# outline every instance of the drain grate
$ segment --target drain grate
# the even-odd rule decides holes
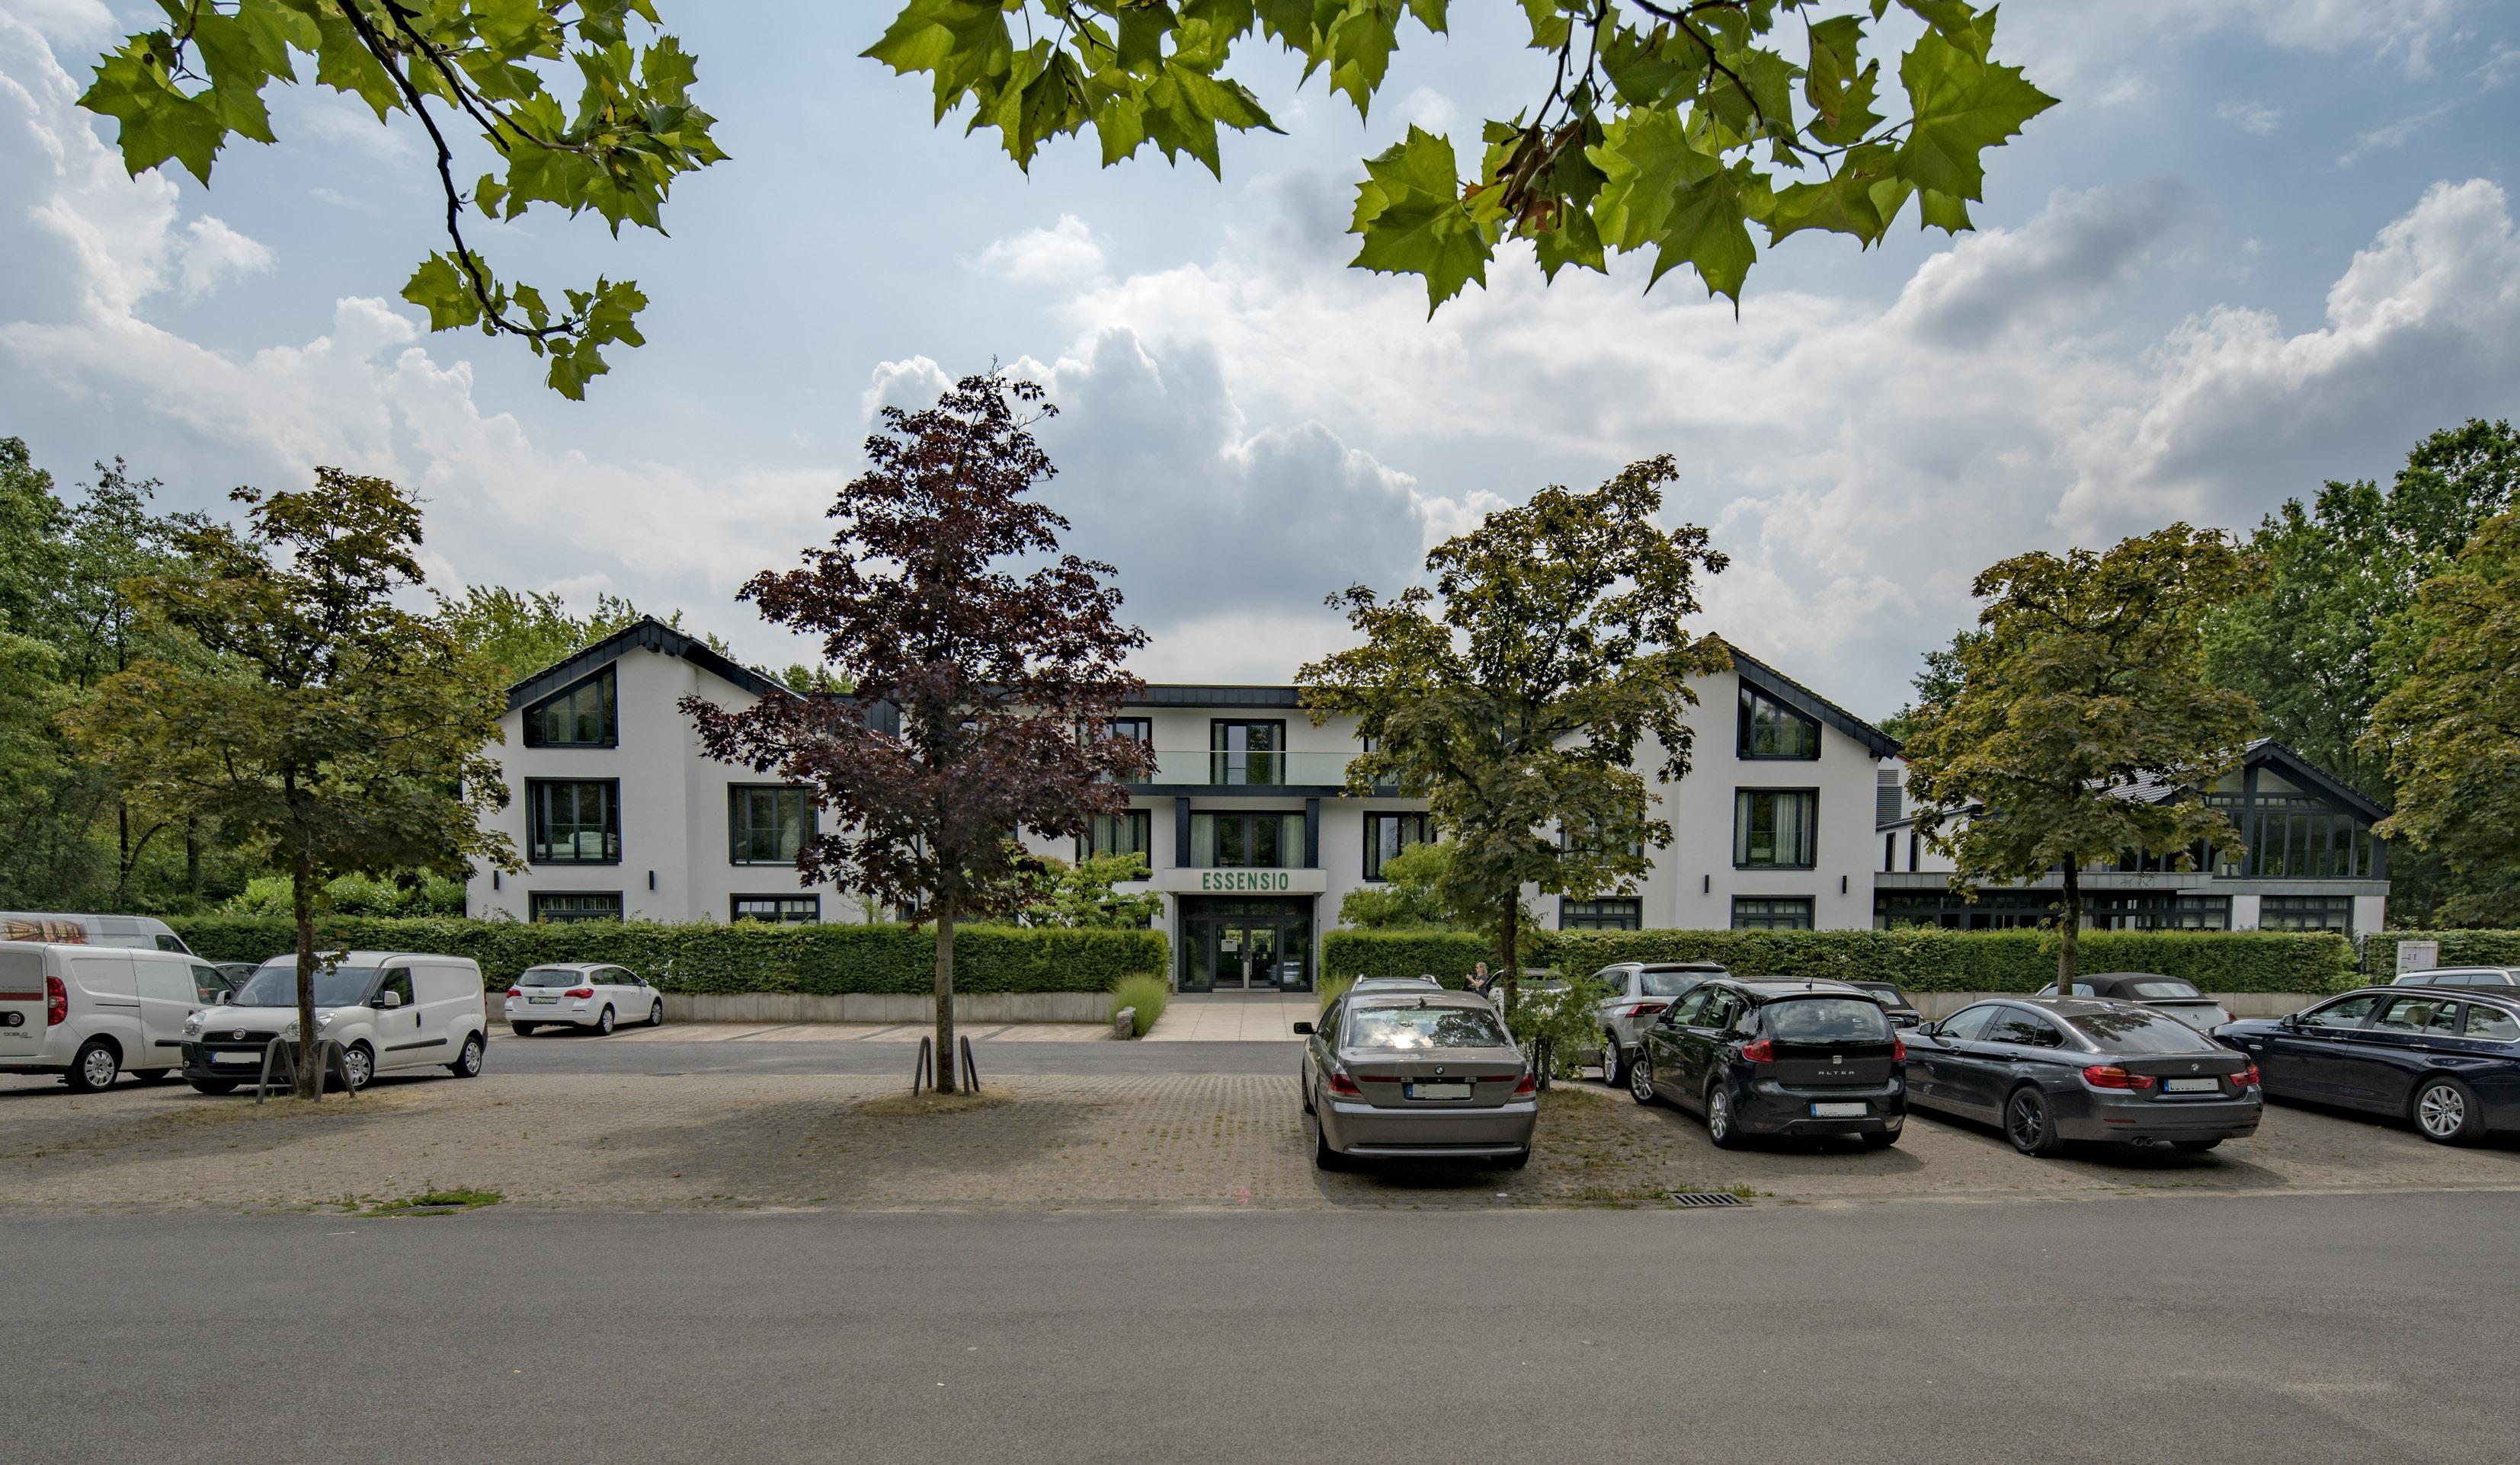
[[[1676,1206],[1686,1209],[1739,1207],[1747,1204],[1743,1198],[1736,1194],[1729,1192],[1670,1192],[1669,1197]]]

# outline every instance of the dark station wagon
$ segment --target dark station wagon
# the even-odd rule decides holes
[[[2218,1029],[2216,1038],[2254,1059],[2271,1095],[2330,1104],[2410,1120],[2425,1137],[2445,1144],[2475,1139],[2492,1132],[2520,1131],[2520,990],[2493,988],[2440,989],[2394,987],[2360,989],[2282,1019],[2238,1021]]]

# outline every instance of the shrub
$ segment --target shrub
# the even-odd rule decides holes
[[[1630,932],[1547,932],[1541,943],[1542,958],[1565,972],[1589,973],[1615,961],[1713,959],[1738,974],[1890,980],[1912,991],[2031,992],[2054,980],[2058,939],[2052,931],[1954,932],[1932,927],[1908,927],[1885,931],[1653,930]],[[2092,932],[2082,936],[2080,968],[2085,972],[2148,971],[2185,978],[2207,992],[2324,993],[2352,974],[2351,943],[2332,933],[2256,932]]]
[[[1170,994],[1169,985],[1163,977],[1151,974],[1139,974],[1122,978],[1113,986],[1108,1014],[1114,1021],[1123,1008],[1134,1008],[1133,1038],[1143,1038],[1162,1014]]]
[[[1357,979],[1353,976],[1326,976],[1316,984],[1317,1009],[1326,1011],[1329,1005],[1347,993]]]
[[[1334,929],[1324,936],[1321,971],[1325,977],[1414,977],[1432,973],[1447,987],[1461,989],[1476,961],[1493,959],[1495,943],[1471,933],[1420,930],[1384,931]]]
[[[2520,929],[2456,929],[2449,930],[2382,930],[2358,937],[2360,974],[2384,983],[2397,973],[2397,943],[2409,940],[2438,942],[2441,965],[2470,965],[2520,966]]]
[[[665,992],[692,994],[772,992],[815,995],[933,993],[934,930],[894,924],[780,925],[757,922],[681,924],[597,921],[535,924],[457,918],[401,919],[325,915],[315,923],[319,947],[437,953],[473,958],[491,987],[505,987],[530,965],[564,961],[608,961],[631,967]],[[1107,992],[1123,976],[1169,969],[1163,934],[1145,930],[1037,928],[976,925],[957,927],[956,989],[961,994]],[[216,961],[259,961],[293,948],[293,935],[286,919],[200,916],[171,918],[169,923],[201,955]]]

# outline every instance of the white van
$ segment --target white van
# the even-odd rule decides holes
[[[319,954],[314,996],[319,1034],[342,1044],[345,1071],[352,1088],[362,1088],[379,1075],[441,1065],[465,1079],[482,1072],[487,1041],[483,978],[471,958],[425,954],[355,951]],[[296,958],[292,952],[264,961],[225,1004],[202,1008],[184,1020],[181,1053],[185,1079],[203,1093],[224,1093],[258,1078],[266,1047],[277,1038],[295,1039]]]
[[[60,1074],[73,1091],[94,1092],[109,1087],[123,1071],[147,1082],[161,1079],[182,1063],[187,1015],[221,999],[230,986],[212,965],[187,954],[93,945],[0,941],[0,1074]]]
[[[149,916],[111,914],[0,911],[0,941],[74,944],[158,951],[189,954],[190,950],[165,922]]]

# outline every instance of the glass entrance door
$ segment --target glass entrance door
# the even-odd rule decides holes
[[[1213,989],[1238,991],[1273,989],[1279,985],[1280,931],[1277,926],[1228,922],[1215,927],[1212,963]]]
[[[1310,990],[1311,900],[1185,898],[1180,905],[1181,991],[1245,992]]]

